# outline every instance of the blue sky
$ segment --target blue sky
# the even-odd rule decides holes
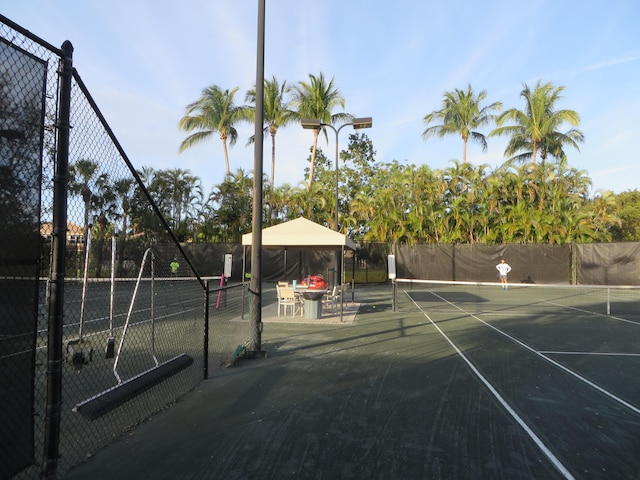
[[[636,0],[534,0],[526,2],[501,1],[441,0],[366,0],[266,0],[265,75],[292,85],[320,72],[332,78],[346,100],[346,112],[359,116],[373,116],[374,128],[365,131],[373,142],[379,162],[397,161],[443,169],[463,157],[460,138],[422,140],[424,115],[440,108],[443,92],[471,85],[476,92],[487,90],[487,102],[501,101],[506,108],[525,108],[519,94],[525,83],[532,87],[539,80],[566,87],[558,107],[578,111],[585,140],[579,151],[567,150],[570,166],[586,170],[593,181],[593,188],[618,192],[640,188],[640,165],[637,139],[640,129],[640,3]],[[176,127],[188,103],[198,99],[203,88],[215,84],[225,88],[240,87],[236,102],[243,103],[245,92],[254,86],[256,77],[257,0],[226,1],[214,0],[112,0],[108,2],[92,0],[0,0],[0,13],[56,46],[69,39],[74,45],[74,64],[136,168],[184,168],[201,178],[206,195],[224,177],[223,149],[217,137],[180,155],[177,148],[186,135]],[[313,134],[291,125],[277,134],[276,184],[302,182]],[[239,127],[240,140],[230,151],[231,170],[253,171],[253,147],[245,145],[254,127]],[[503,162],[506,139],[489,139],[489,149],[484,154],[476,143],[469,146],[468,162],[496,166]],[[264,173],[270,173],[270,140],[265,138]],[[328,144],[321,139],[320,146],[332,160],[335,148],[331,134]],[[340,148],[346,145],[349,127],[340,132]]]

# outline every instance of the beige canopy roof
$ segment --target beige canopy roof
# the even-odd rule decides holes
[[[300,218],[270,227],[266,228],[262,230],[262,246],[266,248],[285,248],[289,247],[329,249],[340,247],[344,247],[352,250],[356,250],[356,244],[347,236],[339,233],[302,217]],[[242,245],[252,245],[252,233],[247,233],[242,236]]]

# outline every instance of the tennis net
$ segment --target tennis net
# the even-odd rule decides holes
[[[395,280],[393,291],[394,305],[399,305],[406,299],[437,305],[475,305],[475,309],[494,308],[501,306],[505,308],[524,308],[531,312],[539,311],[544,312],[550,309],[569,314],[578,312],[640,319],[640,286],[616,286],[520,283],[516,284],[509,284],[506,291],[500,283],[491,282],[445,281],[400,278]]]

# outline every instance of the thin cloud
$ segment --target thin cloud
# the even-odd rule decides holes
[[[625,56],[608,59],[602,61],[585,67],[578,71],[584,72],[603,69],[618,65],[631,63],[640,61],[640,55],[636,54],[630,54]]]

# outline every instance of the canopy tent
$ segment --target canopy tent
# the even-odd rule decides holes
[[[339,271],[343,273],[344,253],[345,248],[355,251],[358,246],[347,236],[302,217],[261,230],[262,231],[262,248],[281,249],[285,251],[284,263],[286,272],[286,248],[304,248],[322,250],[340,250],[341,254],[337,260],[339,264]],[[242,246],[252,246],[252,232],[242,236]],[[341,295],[340,306],[340,317],[342,321],[343,309],[343,300]],[[342,283],[340,278],[336,283]]]
[[[345,248],[356,251],[356,244],[347,236],[311,221],[305,218],[301,217],[294,220],[263,229],[262,232],[262,248],[274,248],[285,249],[289,247],[325,249]],[[242,236],[242,245],[252,245],[252,233],[248,233]]]

